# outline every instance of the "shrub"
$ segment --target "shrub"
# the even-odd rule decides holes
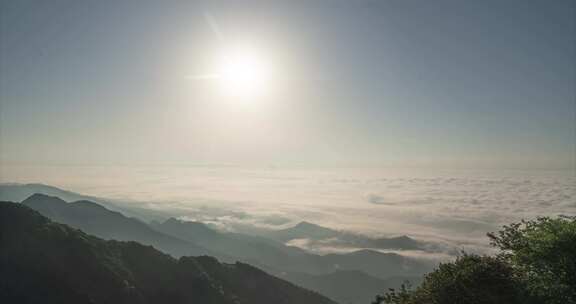
[[[532,221],[524,221],[506,226],[499,232],[488,234],[494,246],[498,247],[502,251],[499,256],[512,266],[518,276],[523,282],[529,293],[547,303],[576,303],[576,217],[561,217],[555,218],[541,217]]]
[[[392,290],[382,295],[377,296],[373,304],[500,304],[521,304],[542,303],[559,304],[576,303],[576,217],[562,217],[555,218],[541,217],[531,221],[524,221],[505,226],[500,232],[488,234],[492,245],[499,249],[500,253],[494,257],[464,254],[453,262],[440,264],[438,268],[424,277],[423,283],[415,289],[403,286],[398,290]]]

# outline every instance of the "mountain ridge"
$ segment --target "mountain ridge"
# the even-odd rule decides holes
[[[147,245],[151,245],[177,257],[187,255],[217,255],[210,251],[196,244],[179,239],[172,236],[161,233],[151,228],[146,224],[137,219],[127,217],[119,212],[110,210],[96,203],[84,200],[69,203],[59,198],[43,194],[35,194],[24,200],[21,204],[29,207],[56,221],[82,230],[87,233],[106,239],[112,239],[124,241],[137,241]]]
[[[254,304],[274,303],[293,304],[335,304],[334,302],[318,294],[269,275],[254,267],[243,263],[223,264],[211,257],[183,257],[176,259],[153,248],[135,242],[107,241],[50,220],[27,206],[10,202],[0,202],[0,264],[3,274],[0,278],[0,300],[5,303],[34,303],[151,304],[161,303]]]
[[[128,218],[119,212],[110,210],[96,202],[81,200],[69,203],[55,197],[38,194],[25,199],[22,203],[37,209],[52,219],[107,239],[132,240],[142,241],[177,257],[191,254],[200,255],[209,254],[227,262],[241,261],[260,268],[269,273],[285,279],[297,285],[320,292],[330,291],[326,295],[333,299],[342,299],[339,288],[333,289],[325,289],[332,281],[339,282],[346,281],[341,277],[349,271],[360,271],[365,275],[356,275],[354,280],[349,280],[348,286],[352,294],[361,295],[365,285],[373,285],[372,277],[389,282],[387,278],[401,275],[416,276],[428,270],[427,266],[413,259],[407,259],[395,253],[383,253],[372,250],[361,250],[349,253],[320,255],[310,253],[297,247],[287,246],[273,238],[257,235],[245,235],[241,233],[219,231],[201,222],[191,222],[174,218],[169,218],[161,222],[147,224],[137,218]],[[128,233],[133,225],[153,234],[161,234],[165,237],[173,238],[188,245],[178,248],[151,242],[147,239],[142,240],[142,235]],[[302,228],[335,231],[303,220],[298,227]],[[201,248],[201,251],[189,251],[189,243]],[[113,224],[117,221],[128,222],[129,226]],[[110,230],[115,233],[124,232],[120,237],[110,234]],[[359,300],[354,302],[345,297],[347,303],[364,303]],[[333,273],[339,273],[339,277],[334,277]],[[289,273],[301,274],[285,276]],[[49,203],[41,203],[45,199]],[[39,204],[32,204],[36,200]]]

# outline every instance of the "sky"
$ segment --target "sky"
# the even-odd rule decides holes
[[[326,0],[304,1],[22,1],[1,1],[0,86],[0,166],[140,165],[221,164],[272,166],[292,165],[502,168],[545,168],[574,170],[576,166],[576,3],[570,0],[544,1],[458,1],[454,0],[360,1]],[[221,52],[231,52],[240,45],[250,45],[257,60],[264,62],[269,70],[264,96],[223,96],[232,88],[223,81],[196,76],[214,73],[214,62]],[[244,84],[234,76],[232,85]]]

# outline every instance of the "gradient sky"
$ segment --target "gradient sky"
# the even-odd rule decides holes
[[[301,1],[25,1],[1,1],[1,65],[0,164],[72,165],[77,164],[162,164],[220,163],[278,165],[290,164],[537,168],[575,168],[576,156],[576,4],[573,0],[542,1],[530,0],[349,1],[331,0]],[[189,79],[189,75],[206,72],[206,65],[219,49],[248,41],[263,50],[274,69],[274,93],[249,109],[216,100],[207,84]],[[213,17],[224,38],[219,41],[205,16]]]

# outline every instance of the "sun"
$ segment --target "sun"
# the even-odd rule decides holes
[[[218,58],[214,78],[218,85],[218,89],[223,95],[242,99],[252,99],[264,96],[270,91],[271,81],[271,71],[270,64],[266,57],[259,51],[252,47],[244,47],[231,48],[223,51]]]
[[[206,67],[208,73],[195,74],[186,76],[186,78],[199,81],[206,81],[213,92],[223,98],[222,100],[230,103],[251,104],[256,104],[256,101],[262,100],[271,95],[274,86],[273,75],[273,70],[269,54],[265,52],[261,48],[257,48],[250,44],[235,45],[237,46],[220,47],[218,52],[214,52],[213,60]]]

